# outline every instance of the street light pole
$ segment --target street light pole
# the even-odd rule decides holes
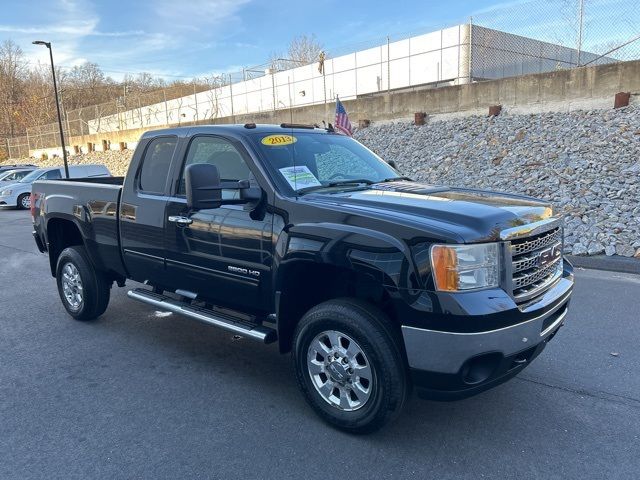
[[[51,44],[50,42],[38,41],[34,41],[33,44],[36,45],[43,45],[47,47],[49,51],[50,57],[55,98],[56,102],[58,123],[59,125],[60,138],[62,147],[65,175],[67,179],[70,178],[69,173],[67,158],[67,154],[64,139],[62,120],[56,80],[54,63],[53,58]]]

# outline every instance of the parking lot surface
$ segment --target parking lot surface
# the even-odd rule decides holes
[[[640,478],[640,276],[590,270],[576,270],[577,283],[567,323],[539,358],[514,380],[473,398],[449,404],[411,399],[402,417],[377,434],[354,437],[328,427],[316,417],[297,390],[288,356],[278,355],[276,346],[264,346],[244,339],[234,340],[231,334],[130,301],[126,289],[113,288],[109,310],[94,323],[73,322],[60,303],[46,256],[38,252],[31,236],[30,213],[0,207],[0,479],[189,478],[357,479],[362,478],[629,478]]]

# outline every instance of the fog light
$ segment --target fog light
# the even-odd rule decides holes
[[[495,371],[503,357],[501,353],[490,353],[475,357],[465,362],[461,370],[461,374],[463,382],[469,385],[479,384],[490,378]]]

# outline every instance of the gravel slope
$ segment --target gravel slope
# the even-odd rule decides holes
[[[521,193],[552,201],[566,217],[566,251],[575,255],[613,254],[640,258],[640,110],[637,105],[618,110],[602,110],[520,115],[503,114],[494,118],[471,116],[431,122],[424,126],[414,126],[409,121],[381,123],[359,131],[354,136],[385,159],[394,160],[403,174],[429,183]],[[71,156],[69,164],[104,163],[115,176],[125,175],[132,153],[127,151],[100,152]],[[59,157],[36,161],[40,166],[52,166],[61,164]]]
[[[575,255],[614,254],[640,257],[640,120],[640,108],[633,106],[624,109],[519,115],[504,114],[494,118],[473,116],[443,121],[433,121],[424,126],[415,126],[408,122],[385,123],[357,131],[355,137],[384,158],[395,161],[404,174],[429,183],[521,193],[552,201],[565,214],[567,251]]]

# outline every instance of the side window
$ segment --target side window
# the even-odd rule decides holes
[[[173,137],[161,137],[152,140],[147,147],[143,158],[138,180],[138,189],[143,192],[150,193],[162,194],[164,191],[172,157],[177,144],[177,138]]]
[[[201,163],[209,163],[215,165],[219,170],[221,181],[236,181],[249,179],[251,175],[250,171],[240,153],[230,141],[224,138],[208,136],[201,136],[193,139],[189,147],[186,158],[181,173],[178,191],[178,195],[184,196],[186,192],[184,178],[184,169],[189,165]],[[235,190],[223,190],[222,193],[223,198],[233,198],[239,193]]]
[[[58,179],[63,178],[59,169],[55,170],[49,171],[44,174],[41,178],[44,179]]]

